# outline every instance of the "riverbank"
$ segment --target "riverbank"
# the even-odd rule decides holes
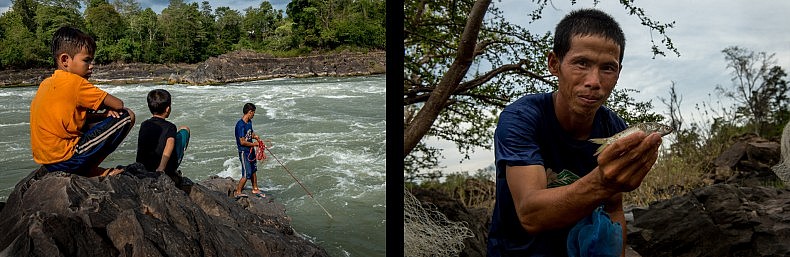
[[[219,84],[277,78],[332,76],[338,77],[382,74],[386,72],[386,54],[383,50],[364,53],[355,53],[345,52],[341,53],[298,57],[280,58],[256,52],[241,50],[210,58],[203,62],[195,64],[155,64],[133,63],[129,64],[117,63],[95,66],[90,81],[96,83],[117,85],[124,84],[155,83],[153,84],[178,83],[202,85],[207,84]],[[52,73],[52,69],[42,68],[17,70],[0,70],[0,87],[32,86],[37,85]]]

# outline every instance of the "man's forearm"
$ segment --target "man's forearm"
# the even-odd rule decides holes
[[[584,217],[588,215],[597,207],[612,196],[608,190],[603,190],[590,182],[588,177],[595,174],[591,174],[580,179],[572,184],[560,187],[530,191],[523,199],[522,203],[515,203],[519,213],[519,217],[523,227],[529,232],[534,233],[549,230],[564,228],[571,226]]]

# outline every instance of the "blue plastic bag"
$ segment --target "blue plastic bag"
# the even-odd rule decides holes
[[[621,256],[623,240],[622,233],[622,228],[620,224],[612,221],[607,213],[603,210],[603,206],[600,206],[594,210],[592,214],[579,221],[569,232],[567,240],[568,257],[588,257]]]

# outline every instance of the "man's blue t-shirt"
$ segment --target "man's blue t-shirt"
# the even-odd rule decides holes
[[[244,138],[248,142],[252,142],[253,129],[252,126],[252,120],[245,123],[243,119],[240,119],[235,126],[235,137],[237,148],[239,152],[244,152],[245,156],[249,155],[251,150],[255,151],[250,147],[241,145],[240,138]],[[253,156],[256,153],[252,152]]]
[[[524,96],[506,107],[500,115],[494,138],[495,146],[496,186],[496,201],[488,238],[488,256],[567,256],[566,239],[571,227],[530,235],[521,225],[517,216],[513,200],[506,179],[506,166],[543,165],[550,181],[548,187],[567,185],[579,177],[585,176],[597,166],[597,157],[592,155],[599,146],[586,140],[577,140],[563,130],[556,117],[551,92]],[[595,114],[590,138],[602,138],[609,137],[626,128],[626,123],[607,107],[601,107]]]

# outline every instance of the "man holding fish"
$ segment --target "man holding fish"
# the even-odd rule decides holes
[[[642,123],[628,128],[623,120],[603,105],[616,85],[622,66],[625,38],[617,22],[606,13],[593,9],[581,9],[569,13],[556,27],[553,50],[548,56],[548,67],[551,74],[557,77],[558,90],[551,93],[533,94],[522,97],[502,111],[495,134],[496,200],[488,242],[488,256],[619,256],[624,255],[626,228],[621,194],[637,188],[656,161],[662,136],[671,132],[671,128],[657,123]]]

